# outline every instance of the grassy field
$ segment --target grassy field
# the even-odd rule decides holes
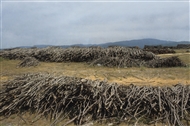
[[[171,54],[163,54],[157,55],[163,58],[174,56],[178,56],[183,62],[189,66],[190,66],[190,53],[185,51],[187,51],[187,49],[179,49],[174,51],[177,53]]]
[[[1,123],[0,122],[0,126],[50,126],[53,121],[50,121],[45,118],[39,118],[41,119],[37,120],[37,115],[36,115],[27,113],[22,116],[22,117],[17,115],[13,115],[7,119],[3,119],[5,120]],[[95,122],[90,122],[86,124],[82,125],[79,126],[134,126],[135,121],[133,124],[131,121],[131,124],[127,124],[126,122],[123,122],[118,125],[113,123],[113,120],[101,120],[103,121]],[[56,125],[53,126],[64,126],[62,125],[68,121],[67,119],[63,121],[62,121]],[[154,124],[151,125],[139,123],[138,124],[137,126],[155,126]],[[156,126],[168,126],[166,125],[157,123],[157,125]],[[70,123],[72,124],[66,125],[69,126],[75,126],[74,123]]]
[[[38,73],[36,72],[55,74],[53,75],[60,76],[73,76],[90,79],[94,80],[98,79],[107,81],[111,83],[114,82],[121,84],[130,84],[132,83],[138,85],[147,85],[160,86],[171,85],[179,83],[188,84],[190,83],[190,67],[184,67],[162,68],[148,68],[142,67],[138,68],[132,67],[134,68],[111,68],[99,66],[91,66],[85,63],[53,63],[41,62],[39,66],[33,67],[19,68],[17,67],[20,61],[18,60],[8,60],[0,58],[1,68],[1,81],[7,81],[7,80],[12,78],[15,76],[25,73]],[[189,59],[190,54],[186,54],[171,54],[174,55],[178,55],[181,60],[188,64],[190,63],[190,57]],[[166,55],[159,55],[162,57],[167,57],[172,55],[164,54]]]
[[[1,82],[2,87],[3,82],[25,73],[48,73],[52,74],[56,76],[73,76],[90,79],[94,80],[98,79],[107,81],[111,83],[117,83],[125,85],[128,85],[132,83],[138,85],[142,85],[163,86],[168,86],[173,85],[179,83],[186,84],[190,84],[190,67],[184,67],[162,68],[147,68],[143,67],[137,68],[111,68],[100,66],[91,66],[85,63],[54,63],[40,62],[40,66],[33,67],[19,68],[18,65],[20,61],[18,60],[9,60],[0,58],[0,66],[1,74],[0,72]],[[37,116],[26,113],[23,117],[25,121],[17,115],[12,115],[10,118],[0,121],[0,126],[18,126],[23,125],[21,126],[36,125],[45,126],[50,124],[51,122],[45,119],[39,119],[36,123],[32,123],[33,119],[34,121]],[[190,53],[188,53],[184,50],[177,50],[175,54],[163,54],[158,56],[162,57],[177,56],[186,64],[190,65]],[[119,126],[123,126],[126,124],[122,124]],[[96,126],[101,124],[95,124]]]

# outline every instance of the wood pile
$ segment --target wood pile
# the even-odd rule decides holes
[[[174,53],[176,52],[172,49],[190,49],[190,44],[177,44],[177,46],[169,46],[155,45],[145,45],[144,48],[145,51],[150,51],[156,54],[172,53]]]
[[[165,48],[161,49],[157,48],[152,48],[154,49],[143,49],[144,51],[148,51],[153,53],[156,54],[165,54],[172,53],[176,53],[173,49]]]
[[[33,57],[36,53],[37,50],[40,50],[38,49],[34,49],[20,48],[12,48],[14,49],[5,50],[1,50],[0,52],[0,56],[3,56],[1,57],[13,60],[18,59],[18,60],[22,60],[26,57]]]
[[[109,84],[103,81],[93,81],[80,78],[63,76],[61,77],[57,77],[47,74],[26,74],[4,83],[4,87],[0,91],[0,117],[8,117],[13,114],[18,114],[21,118],[24,112],[36,113],[37,115],[34,121],[44,116],[48,119],[52,120],[52,126],[60,122],[64,119],[70,119],[65,125],[73,122],[77,125],[88,123],[92,121],[111,119],[114,124],[122,122],[135,125],[139,123],[152,124],[159,122],[170,125],[176,125],[180,126],[189,125],[190,117],[190,86],[179,84],[169,87],[136,86],[132,84],[128,86],[113,84]]]
[[[143,50],[146,51],[153,52],[151,53],[158,54],[162,54],[173,53],[177,53],[172,49],[175,47],[171,47],[159,45],[156,46],[152,45],[145,45]]]
[[[28,67],[35,66],[39,65],[39,61],[33,57],[26,57],[19,63],[18,67]]]
[[[174,67],[181,66],[185,66],[185,64],[176,56],[171,56],[173,57],[164,58],[156,60],[152,60],[148,62],[148,66],[151,67],[157,67],[155,68],[162,67],[169,67],[167,66]]]
[[[134,59],[127,57],[121,57],[123,58],[116,57],[112,57],[104,56],[106,57],[97,58],[99,59],[93,61],[93,63],[92,61],[90,65],[98,65],[98,64],[102,66],[111,67],[119,67],[117,68],[132,67],[147,66],[145,61],[144,60]]]
[[[178,44],[177,47],[179,49],[190,49],[190,43],[188,44]]]
[[[138,66],[156,67],[159,65],[154,66],[154,64],[149,64],[152,60],[152,63],[162,61],[162,59],[154,54],[154,53],[146,51],[144,51],[141,49],[136,48],[118,47],[103,48],[99,47],[93,47],[85,48],[73,47],[64,49],[59,47],[49,47],[41,49],[36,48],[32,49],[23,49],[19,48],[19,49],[8,50],[4,50],[0,52],[0,56],[10,59],[22,59],[26,57],[33,57],[40,61],[49,62],[84,62],[89,63],[94,65],[99,64],[106,66],[113,67],[131,67],[135,66],[140,67]],[[160,65],[166,67],[170,67],[170,64],[167,62],[163,62],[169,64]],[[182,66],[184,65],[178,64]],[[176,61],[171,61],[174,62]]]
[[[162,45],[144,45],[144,49],[159,49],[164,48]]]

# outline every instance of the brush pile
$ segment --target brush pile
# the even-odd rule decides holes
[[[164,63],[164,65],[161,64],[160,66],[168,67],[172,67],[167,63],[169,62],[160,62],[161,58],[152,53],[153,52],[144,51],[141,49],[136,48],[118,47],[103,48],[99,47],[91,47],[87,48],[73,47],[64,49],[59,47],[49,47],[41,49],[36,48],[32,49],[22,49],[20,48],[8,50],[4,50],[0,52],[0,56],[10,59],[22,59],[26,57],[33,57],[40,61],[49,62],[84,62],[89,63],[93,65],[101,64],[102,65],[112,67],[133,67],[133,66],[137,67],[141,66],[154,67],[158,67],[153,65],[155,64],[149,64],[150,62],[152,63],[157,62]],[[184,66],[183,64],[179,64],[177,65]],[[171,62],[175,62],[177,60],[175,60]],[[153,62],[150,61],[155,61]]]
[[[26,57],[19,63],[18,67],[26,67],[37,66],[39,63],[39,61],[33,57]]]
[[[152,60],[148,62],[149,66],[152,67],[158,68],[159,67],[169,67],[167,66],[174,67],[181,66],[185,66],[183,62],[176,56],[171,56],[173,57],[164,58],[156,60]]]
[[[161,122],[166,124],[183,126],[189,123],[190,119],[190,86],[178,84],[174,86],[170,87],[136,86],[132,84],[128,86],[113,84],[109,84],[103,81],[93,81],[85,79],[65,76],[59,77],[52,76],[48,74],[26,74],[12,80],[5,82],[3,87],[0,91],[0,116],[8,117],[13,114],[21,114],[25,112],[37,113],[39,118],[44,116],[52,120],[52,125],[56,124],[65,118],[70,120],[65,125],[74,122],[77,126],[91,121],[95,121],[105,119],[112,119],[113,123],[127,122],[135,125],[139,123],[152,124],[152,123]],[[184,124],[184,120],[188,120]]]
[[[143,49],[144,51],[148,51],[153,53],[156,54],[165,54],[172,53],[176,53],[173,49],[167,48],[160,48],[162,49],[158,48],[152,48],[148,49]]]
[[[170,46],[166,46],[158,45],[157,46],[151,45],[145,45],[143,50],[145,51],[149,51],[154,53],[155,54],[165,54],[172,53],[176,53],[173,49],[177,48],[173,46],[168,47]]]

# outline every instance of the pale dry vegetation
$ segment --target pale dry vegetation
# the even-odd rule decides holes
[[[186,67],[178,67],[156,68],[148,68],[143,66],[139,67],[123,67],[125,68],[113,67],[111,68],[102,66],[86,64],[87,63],[63,62],[42,62],[37,66],[26,67],[18,68],[18,64],[22,61],[20,60],[11,60],[3,58],[0,58],[1,72],[0,76],[1,78],[1,89],[2,87],[2,83],[6,82],[11,79],[13,79],[18,76],[25,74],[32,73],[50,74],[54,76],[67,76],[83,78],[91,80],[96,80],[107,81],[107,83],[111,83],[115,82],[119,84],[125,85],[129,85],[132,83],[138,86],[162,86],[160,87],[171,86],[180,83],[186,85],[190,85],[190,67],[188,67],[190,64],[190,53],[185,52],[181,50],[178,51],[174,50],[178,53],[172,54],[164,54],[159,56],[164,58],[165,57],[177,56],[188,66]],[[13,115],[9,118],[2,121],[0,123],[4,126],[9,124],[13,126],[16,125],[50,125],[52,122],[43,118],[34,123],[31,121],[36,117],[27,112],[22,116],[24,120],[18,115]],[[106,125],[111,124],[111,120],[101,120],[103,126],[106,122]],[[101,123],[94,122],[94,125],[101,125]],[[62,123],[68,121],[67,119],[63,121],[62,120],[61,125]],[[126,125],[124,122],[119,125]],[[145,125],[147,124],[142,124]]]
[[[87,79],[64,76],[53,76],[49,74],[25,74],[4,83],[5,86],[0,91],[0,116],[9,117],[10,115],[17,114],[22,118],[23,113],[28,112],[37,113],[37,116],[34,121],[39,119],[43,116],[52,121],[51,125],[55,125],[65,119],[70,119],[63,125],[65,126],[72,122],[77,125],[81,125],[87,123],[101,120],[112,119],[112,123],[115,125],[124,122],[127,124],[132,124],[136,125],[140,122],[147,124],[154,124],[161,121],[163,124],[167,124],[183,126],[185,124],[189,125],[190,101],[190,86],[178,84],[170,87],[136,86],[132,84],[128,86],[124,85],[119,85],[116,83],[108,83],[104,81],[94,81]],[[186,120],[186,123],[183,123],[182,120]]]
[[[33,67],[31,67],[17,68],[17,65],[21,62],[18,60],[4,60],[2,61],[1,62],[1,81],[5,81],[15,76],[16,75],[20,75],[24,73],[39,73],[37,72],[46,73],[50,73],[56,75],[60,75],[73,76],[80,77],[88,79],[96,80],[97,79],[102,80],[106,80],[109,82],[115,82],[123,84],[129,84],[131,83],[139,85],[156,85],[154,86],[160,85],[158,86],[170,85],[179,83],[188,84],[190,80],[189,75],[190,68],[188,67],[184,67],[162,68],[148,68],[144,67],[117,68],[118,67],[111,68],[100,66],[90,66],[84,63],[49,63],[41,62],[39,66]]]
[[[65,49],[58,47],[46,47],[48,48],[38,49],[39,48],[31,49],[27,49],[19,48],[0,51],[0,55],[4,58],[13,59],[17,59],[22,60],[27,57],[33,57],[40,61],[47,62],[83,62],[88,63],[92,65],[96,65],[98,64],[103,66],[112,67],[124,68],[127,67],[141,67],[141,66],[153,68],[164,67],[171,67],[184,66],[184,64],[178,57],[174,57],[160,58],[161,57],[155,55],[154,53],[135,48],[119,47],[111,47],[107,48],[95,47],[89,47],[85,48],[75,47]]]
[[[172,54],[159,54],[158,56],[163,58],[172,57],[170,56],[175,56],[179,57],[182,61],[183,62],[188,66],[190,66],[190,52],[186,52],[185,50],[177,50],[178,53]]]

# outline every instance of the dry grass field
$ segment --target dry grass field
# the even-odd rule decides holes
[[[188,67],[184,67],[162,68],[148,68],[144,67],[136,68],[111,68],[100,66],[91,66],[85,63],[71,63],[67,62],[63,63],[54,63],[40,62],[40,65],[34,67],[30,67],[18,68],[19,60],[11,60],[0,58],[0,72],[1,70],[0,77],[1,81],[0,86],[2,86],[2,83],[19,75],[26,73],[49,73],[58,76],[73,76],[90,79],[94,80],[98,79],[107,81],[110,83],[117,83],[121,84],[128,85],[132,83],[136,85],[141,85],[164,86],[168,86],[173,85],[179,83],[186,84],[190,84],[190,53],[183,50],[176,50],[177,53],[173,54],[163,54],[158,56],[163,57],[168,57],[174,55],[179,57],[184,63],[188,65]],[[23,116],[24,120],[20,117],[16,115],[12,115],[10,118],[6,119],[0,120],[0,126],[19,126],[38,125],[45,126],[51,123],[45,119],[41,119],[34,123],[32,123],[36,116],[27,113]],[[96,125],[101,125],[100,123]],[[126,124],[121,124],[122,126]]]
[[[41,62],[39,66],[33,67],[27,67],[19,68],[17,67],[20,61],[18,60],[10,60],[0,58],[1,68],[1,81],[6,81],[11,78],[18,75],[25,73],[38,73],[36,72],[55,74],[53,75],[62,76],[60,75],[69,76],[73,76],[90,79],[94,80],[97,79],[101,80],[105,80],[111,83],[114,82],[121,84],[130,84],[132,83],[138,85],[147,85],[162,86],[176,84],[178,83],[189,84],[190,76],[190,67],[184,67],[162,68],[148,68],[144,67],[136,68],[138,67],[120,68],[111,68],[100,66],[91,66],[85,63],[73,63],[68,62],[62,63],[53,63]],[[179,52],[181,53],[171,54],[163,54],[158,56],[163,57],[168,57],[173,55],[177,56],[186,64],[190,65],[190,53],[186,53],[186,52],[183,53]]]

